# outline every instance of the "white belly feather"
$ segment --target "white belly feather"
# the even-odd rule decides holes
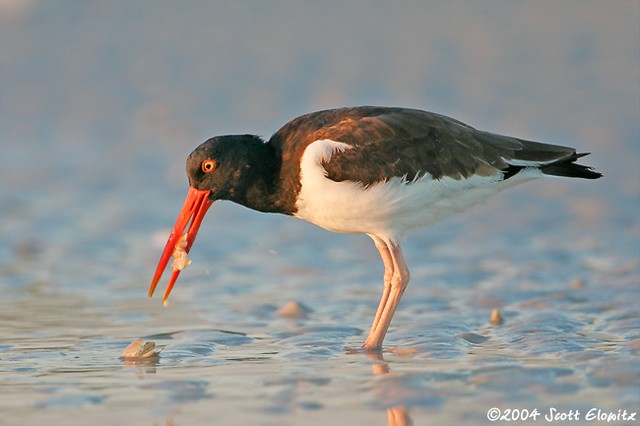
[[[333,232],[346,233],[365,233],[385,237],[401,238],[406,231],[426,226],[456,212],[461,212],[506,188],[543,175],[537,168],[527,168],[504,182],[501,173],[490,176],[472,176],[466,179],[455,179],[444,176],[436,180],[429,173],[409,183],[404,179],[395,177],[389,180],[365,187],[360,183],[348,181],[336,182],[327,178],[321,162],[328,161],[334,152],[352,148],[348,144],[328,140],[320,140],[312,143],[305,149],[301,163],[301,188],[296,205],[297,209],[295,216],[308,221]]]

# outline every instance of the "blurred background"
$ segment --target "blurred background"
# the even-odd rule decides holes
[[[493,203],[527,202],[535,192],[560,199],[574,197],[568,208],[603,225],[636,227],[640,210],[640,77],[640,8],[636,1],[541,1],[537,2],[467,1],[322,1],[130,1],[0,0],[0,141],[2,148],[0,172],[1,256],[11,260],[11,245],[30,245],[24,241],[43,240],[86,253],[86,247],[121,239],[129,231],[149,233],[172,224],[186,188],[184,159],[195,146],[215,134],[254,133],[267,138],[291,118],[314,110],[351,105],[382,105],[414,107],[449,115],[477,128],[533,140],[562,144],[594,153],[583,161],[601,170],[606,178],[596,182],[548,182],[527,185]]]
[[[504,2],[500,1],[402,2],[354,1],[295,2],[211,1],[76,1],[0,0],[0,136],[3,149],[0,191],[5,227],[32,229],[34,222],[61,220],[50,203],[65,204],[64,214],[88,221],[107,222],[114,212],[102,204],[110,192],[125,187],[141,192],[159,191],[151,206],[121,201],[132,213],[149,216],[145,223],[154,224],[154,214],[166,211],[168,201],[185,188],[184,158],[196,145],[215,134],[254,133],[267,138],[292,117],[315,110],[348,105],[391,105],[415,107],[453,116],[475,127],[524,138],[574,146],[595,153],[585,161],[601,169],[607,178],[586,190],[590,195],[598,190],[599,209],[615,209],[623,196],[625,207],[638,207],[640,82],[639,9],[636,1]],[[28,209],[30,214],[15,213],[16,203],[37,203],[48,208]],[[77,210],[82,204],[87,217]]]
[[[599,301],[616,296],[603,284],[615,282],[628,292],[640,278],[640,3],[634,0],[590,1],[336,1],[0,0],[0,300],[3,337],[36,339],[86,335],[85,328],[65,316],[74,312],[119,343],[154,328],[168,330],[159,300],[146,301],[147,286],[165,238],[186,193],[185,158],[201,141],[218,134],[253,133],[267,138],[290,119],[310,111],[349,105],[409,106],[448,115],[480,129],[533,140],[571,146],[593,153],[582,161],[605,174],[599,181],[549,180],[527,184],[507,192],[473,212],[443,222],[420,234],[407,249],[409,264],[420,265],[426,258],[453,261],[434,278],[447,282],[459,279],[464,261],[480,261],[487,249],[514,262],[549,261],[562,280],[600,278]],[[205,222],[193,253],[194,265],[183,276],[172,296],[209,319],[229,326],[236,318],[224,308],[240,279],[248,294],[276,304],[307,294],[309,301],[333,297],[307,284],[304,268],[324,278],[360,280],[372,292],[344,301],[340,320],[366,329],[378,297],[381,268],[373,245],[363,237],[334,235],[288,218],[254,213],[228,203],[217,203]],[[367,304],[356,319],[349,308],[355,299]],[[433,262],[412,276],[432,278],[427,267],[440,271]],[[214,299],[223,306],[219,319],[209,313]],[[17,353],[23,347],[8,342],[3,349]],[[338,276],[321,275],[331,264]],[[453,244],[450,252],[428,248]],[[34,363],[57,363],[45,356]]]

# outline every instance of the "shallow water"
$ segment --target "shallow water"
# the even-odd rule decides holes
[[[344,6],[340,15],[316,2],[291,9],[284,1],[271,9],[252,3],[191,3],[184,10],[159,1],[149,10],[141,0],[119,9],[102,2],[40,2],[14,2],[33,9],[13,18],[0,9],[2,39],[16,42],[3,46],[1,111],[0,250],[0,425],[115,424],[191,425],[196,424],[487,424],[488,410],[496,406],[505,417],[538,413],[537,424],[557,408],[559,421],[572,415],[589,424],[613,424],[597,414],[640,411],[640,200],[637,56],[637,21],[622,19],[613,8],[592,3],[535,11],[525,3],[510,10],[502,2],[464,3],[466,10],[437,3],[442,20],[418,3],[401,7],[382,6],[363,14],[357,1]],[[365,236],[335,235],[293,218],[258,213],[221,201],[212,206],[190,255],[194,263],[182,273],[166,308],[146,295],[151,275],[187,190],[182,164],[187,154],[208,132],[270,132],[295,114],[338,104],[406,104],[425,108],[459,110],[481,122],[522,130],[523,137],[546,135],[594,153],[583,162],[596,165],[606,176],[599,181],[540,180],[511,189],[480,206],[410,236],[402,247],[413,276],[379,355],[360,352],[381,294],[382,265],[371,241]],[[139,337],[163,347],[158,357],[136,362],[119,358],[125,347]],[[295,300],[311,310],[300,318],[282,318],[277,309]],[[430,41],[425,61],[418,61],[426,48],[399,44],[416,37]],[[492,309],[501,309],[503,323],[491,324]],[[305,31],[285,31],[287,23],[299,21]],[[357,40],[355,53],[335,40]],[[315,29],[317,22],[331,22],[332,33]],[[310,52],[315,52],[332,65],[325,69]],[[380,24],[391,16],[402,28]],[[536,66],[520,63],[528,55]]]
[[[158,298],[145,299],[146,285],[161,247],[161,236],[140,231],[137,219],[123,220],[121,236],[99,238],[52,226],[48,233],[72,235],[69,242],[17,239],[4,253],[0,323],[2,368],[0,407],[3,424],[56,424],[75,419],[89,419],[96,424],[196,424],[214,421],[220,424],[267,424],[385,423],[388,418],[412,418],[415,424],[451,422],[483,423],[488,408],[580,410],[584,415],[593,407],[606,411],[637,410],[639,371],[638,261],[635,244],[638,228],[582,232],[590,224],[579,219],[538,230],[504,222],[489,205],[409,238],[405,250],[414,275],[379,358],[352,350],[362,343],[379,298],[381,268],[374,247],[366,237],[332,235],[296,220],[256,213],[221,202],[212,211],[193,250],[193,264],[184,271],[165,309]],[[139,336],[164,347],[159,357],[136,363],[118,358],[126,345]],[[279,318],[276,310],[290,300],[298,300],[313,310],[305,319]],[[526,209],[542,200],[516,195],[517,206],[500,199],[510,209]],[[492,326],[489,311],[499,307],[505,322]],[[128,199],[126,191],[114,191],[106,204]],[[555,203],[556,210],[539,214],[562,217],[561,204]],[[137,206],[121,205],[124,217]]]

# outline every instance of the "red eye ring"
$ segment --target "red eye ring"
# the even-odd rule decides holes
[[[206,159],[208,160],[203,161],[201,165],[201,169],[204,173],[208,173],[213,172],[216,168],[216,161],[211,159]]]

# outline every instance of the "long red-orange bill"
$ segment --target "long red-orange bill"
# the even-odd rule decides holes
[[[189,227],[187,231],[185,253],[189,252],[194,241],[201,223],[207,211],[213,202],[209,200],[210,190],[200,190],[190,187],[183,206],[161,256],[150,287],[148,295],[151,297],[174,251],[179,239],[183,234],[185,229],[190,222]],[[174,268],[164,295],[162,301],[165,302],[169,295],[181,270]]]

